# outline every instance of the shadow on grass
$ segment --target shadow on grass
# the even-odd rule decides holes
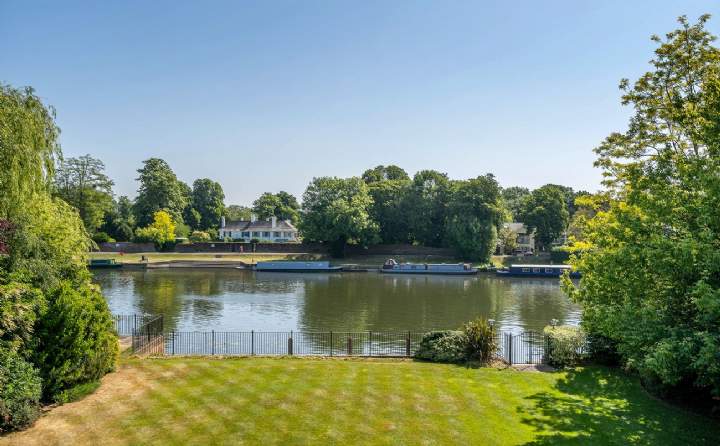
[[[567,372],[566,377],[559,380],[552,392],[540,392],[525,398],[530,404],[518,408],[522,421],[535,429],[537,438],[527,445],[577,445],[600,444],[671,445],[714,444],[720,434],[720,423],[669,405],[648,395],[635,378],[626,375],[618,370],[600,367],[590,367]]]

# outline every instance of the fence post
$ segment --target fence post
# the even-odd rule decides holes
[[[513,334],[511,333],[508,334],[509,338],[509,363],[512,364],[513,364]]]
[[[254,330],[251,330],[251,355],[254,355]]]
[[[211,350],[211,355],[214,355],[215,353],[215,332],[216,331],[212,330],[211,343],[212,341]]]
[[[173,356],[175,353],[175,332],[174,329],[171,333],[171,350]]]
[[[370,331],[368,332],[369,336],[368,338],[369,340],[369,356],[372,356],[372,331]]]
[[[348,336],[347,343],[347,352],[348,356],[352,356],[352,337],[350,336]]]
[[[288,353],[289,355],[293,355],[293,343],[292,330],[288,339]]]
[[[406,356],[410,358],[411,352],[410,332],[410,330],[409,332],[408,330],[406,341]]]
[[[330,331],[330,355],[332,358],[333,354],[333,333],[334,332]]]
[[[534,344],[534,333],[530,332],[530,342],[525,344],[528,351],[528,363],[532,363],[532,348]]]

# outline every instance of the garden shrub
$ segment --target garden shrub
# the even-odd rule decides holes
[[[189,239],[192,242],[207,242],[211,240],[211,236],[206,232],[202,231],[196,231],[198,230],[194,231],[190,234]]]
[[[101,231],[96,233],[92,236],[92,240],[96,243],[116,242],[115,241],[115,239],[114,239],[107,234],[107,233]]]
[[[106,373],[114,369],[118,354],[118,340],[113,328],[113,322],[106,302],[96,286],[86,282],[79,286],[65,281],[48,295],[48,309],[38,322],[35,335],[36,343],[33,361],[39,369],[43,382],[43,397],[47,400],[52,400],[63,391],[84,383],[98,380]]]
[[[546,359],[549,364],[555,367],[569,367],[577,365],[585,358],[586,344],[587,341],[585,333],[580,327],[570,326],[548,326],[544,328],[544,333],[546,337]]]
[[[466,359],[470,361],[478,361],[484,364],[488,363],[494,356],[498,348],[497,341],[495,337],[495,333],[493,328],[487,320],[480,318],[467,323],[463,327],[463,331],[465,335],[465,344]]]
[[[425,334],[421,340],[419,347],[415,354],[416,358],[435,362],[452,363],[462,362],[466,360],[466,338],[464,333],[460,331],[433,331]]]
[[[553,263],[559,264],[563,264],[569,261],[570,254],[567,246],[555,246],[550,251],[550,258]]]
[[[45,306],[44,296],[40,290],[29,285],[16,282],[0,285],[0,347],[15,351],[22,349],[31,342],[33,331],[38,315]]]
[[[0,433],[26,428],[36,420],[40,412],[41,383],[38,371],[17,353],[0,347]]]

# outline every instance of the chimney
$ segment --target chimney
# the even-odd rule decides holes
[[[271,219],[271,225],[273,229],[277,227],[277,218],[276,216],[272,216]]]
[[[256,222],[257,220],[257,215],[255,213],[251,213],[250,220],[252,222]]]
[[[225,218],[225,216],[221,216],[220,225],[220,227],[221,229],[225,227],[226,223]]]

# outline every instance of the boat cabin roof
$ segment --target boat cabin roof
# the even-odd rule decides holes
[[[554,268],[565,269],[569,269],[572,267],[569,265],[563,265],[541,264],[513,264],[509,267],[514,268]]]

